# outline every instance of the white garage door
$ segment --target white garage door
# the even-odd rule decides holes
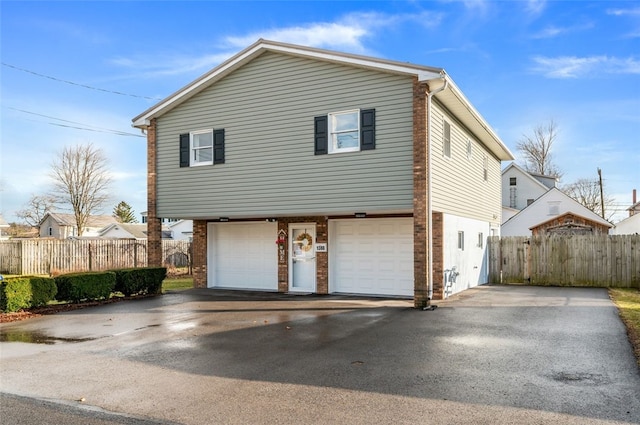
[[[392,219],[363,219],[335,220],[330,222],[329,249],[330,291],[337,292],[376,295],[414,296],[413,269],[413,218],[394,218]]]
[[[275,242],[277,234],[277,223],[260,222],[242,223],[228,222],[230,223],[210,223],[208,227],[208,287],[240,289],[271,290],[277,291],[278,286],[277,249]]]

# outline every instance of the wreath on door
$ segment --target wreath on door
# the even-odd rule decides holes
[[[312,247],[313,240],[311,235],[305,232],[301,234],[300,234],[296,237],[296,241],[299,242],[303,251],[310,251]]]

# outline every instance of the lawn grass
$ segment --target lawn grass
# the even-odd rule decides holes
[[[640,366],[640,290],[628,288],[623,289],[619,288],[610,288],[609,293],[611,298],[618,308],[620,316],[627,328],[627,332],[635,353],[638,364]]]
[[[183,290],[193,288],[193,279],[190,275],[189,277],[176,277],[168,278],[163,281],[162,288],[162,292],[171,291]]]

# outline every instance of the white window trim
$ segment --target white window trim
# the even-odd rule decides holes
[[[214,134],[213,136],[214,129],[205,129],[203,130],[196,130],[190,132],[189,155],[189,163],[190,167],[194,167],[208,165],[212,165],[214,162]],[[211,132],[211,161],[201,162],[196,162],[194,153],[195,149],[193,145],[193,141],[194,135],[206,134]],[[207,149],[205,148],[196,148],[199,149]]]
[[[473,155],[472,156],[473,148],[471,139],[467,139],[467,149],[466,153],[468,161],[469,160],[471,160]]]
[[[332,112],[328,114],[328,138],[329,136],[328,145],[328,154],[344,153],[349,152],[359,152],[361,149],[361,142],[360,138],[361,130],[361,124],[360,120],[361,118],[360,109],[354,109],[342,111]],[[335,147],[335,142],[334,135],[342,132],[333,132],[333,122],[334,116],[344,114],[350,114],[355,112],[357,119],[357,126],[356,130],[358,134],[358,147],[339,148]],[[355,130],[350,130],[348,131],[341,131],[344,132],[350,132]]]
[[[452,159],[452,132],[453,134],[451,123],[444,119],[443,120],[442,146],[443,157],[448,159]],[[448,155],[446,150],[447,145],[446,132],[445,130],[447,125],[449,126],[448,150]]]

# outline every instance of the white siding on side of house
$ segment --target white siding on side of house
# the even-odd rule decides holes
[[[388,212],[411,211],[413,206],[412,139],[412,78],[276,53],[267,52],[158,119],[157,126],[157,195],[158,215],[171,217],[202,218],[304,214],[339,214],[356,212]],[[374,150],[330,155],[314,155],[314,117],[356,108],[365,109],[374,108],[376,112],[376,146]],[[190,131],[210,128],[225,129],[225,164],[186,168],[179,168],[179,135]]]

